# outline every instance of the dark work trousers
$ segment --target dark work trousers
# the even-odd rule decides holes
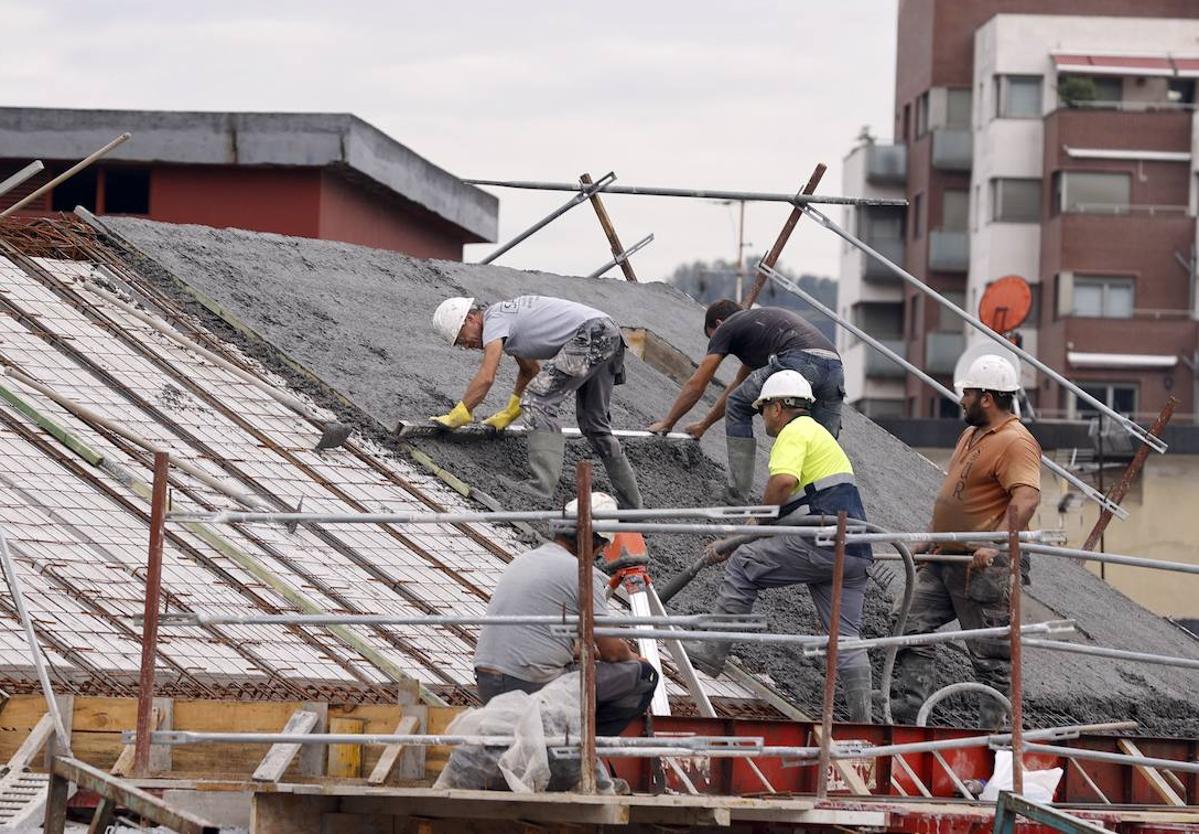
[[[558,432],[561,428],[559,413],[564,400],[571,394],[575,394],[577,426],[600,458],[609,458],[620,453],[620,445],[611,432],[610,403],[614,386],[623,383],[625,346],[620,328],[609,318],[597,318],[584,323],[553,358],[543,363],[539,372],[526,388],[521,402],[525,422],[530,430]]]
[[[775,372],[788,369],[800,372],[812,387],[815,401],[809,414],[835,437],[839,436],[843,400],[845,395],[843,366],[839,358],[824,351],[819,354],[803,351],[793,351],[772,357],[767,364],[753,371],[727,398],[725,417],[726,434],[731,437],[754,438],[752,422],[755,413],[753,405],[767,379]]]
[[[968,569],[968,564],[928,562],[920,566],[904,634],[925,634],[934,632],[956,619],[962,629],[1002,627],[1009,624],[1010,572],[1006,556],[997,556],[990,567],[983,569]],[[898,652],[892,695],[893,714],[897,722],[914,723],[919,710],[933,690],[935,683],[935,645],[903,647]],[[965,640],[976,680],[1008,696],[1010,689],[1010,642],[1008,637]],[[985,713],[981,719],[984,724],[995,725],[990,698],[980,701]]]
[[[658,683],[658,672],[644,659],[616,662],[596,661],[596,733],[600,736],[618,736],[635,719],[644,714],[650,703]],[[550,682],[535,683],[505,674],[476,669],[475,674],[478,691],[485,706],[493,698],[503,693],[517,690],[533,694]]]

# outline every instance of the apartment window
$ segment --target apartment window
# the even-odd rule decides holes
[[[928,131],[929,121],[929,93],[927,90],[916,99],[916,137],[924,136]]]
[[[860,237],[869,240],[888,240],[903,241],[904,211],[884,207],[862,207],[860,221]]]
[[[953,128],[968,128],[971,124],[972,96],[970,88],[949,88],[946,92],[946,127]]]
[[[866,302],[853,305],[852,318],[856,326],[879,339],[896,340],[902,338],[904,318],[904,311],[902,303],[880,303]]]
[[[941,228],[950,231],[967,231],[969,221],[969,190],[946,189],[942,195],[942,215]]]
[[[1195,92],[1196,86],[1195,79],[1191,79],[1170,79],[1168,82],[1167,101],[1173,103],[1182,105],[1195,104]]]
[[[903,105],[902,126],[902,138],[904,142],[911,142],[913,138],[911,134],[911,103]]]
[[[959,333],[964,332],[964,321],[959,315],[942,305],[938,305],[938,313],[939,319],[937,331],[945,333]],[[965,309],[966,303],[966,295],[964,291],[943,291],[941,294],[960,309]]]
[[[1127,173],[1067,171],[1061,171],[1055,177],[1055,205],[1060,212],[1075,213],[1126,213],[1130,207],[1131,176]]]
[[[1085,392],[1118,413],[1127,414],[1135,413],[1138,401],[1138,387],[1137,383],[1117,382],[1102,382],[1088,381],[1079,383],[1079,387]],[[1099,412],[1089,403],[1070,392],[1074,412],[1079,419],[1088,419],[1099,416]]]
[[[1059,105],[1063,107],[1104,107],[1117,108],[1122,98],[1123,79],[1119,77],[1102,76],[1061,75],[1058,80],[1058,93]]]
[[[924,195],[921,193],[914,196],[911,205],[911,210],[910,225],[912,229],[912,239],[921,239],[923,232],[923,217]]]
[[[93,167],[81,171],[53,188],[51,195],[51,210],[57,212],[71,212],[79,205],[92,212],[97,211],[97,169]]]
[[[149,195],[150,173],[147,168],[104,168],[104,212],[110,214],[137,214],[144,215],[149,213]]]
[[[1042,76],[1008,75],[997,75],[995,79],[996,85],[996,116],[1002,118],[1040,118],[1042,114]]]
[[[1133,316],[1135,297],[1135,281],[1128,277],[1086,276],[1076,274],[1074,278],[1072,315],[1079,317],[1100,318],[1129,318]]]
[[[1005,178],[996,178],[991,180],[992,197],[992,222],[1033,223],[1039,222],[1041,218],[1041,179]]]

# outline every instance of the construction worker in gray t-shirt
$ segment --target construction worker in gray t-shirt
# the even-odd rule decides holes
[[[508,691],[536,692],[575,666],[575,637],[555,634],[545,624],[492,625],[482,627],[474,655],[475,678],[482,703]],[[561,534],[552,541],[516,557],[505,569],[492,594],[487,616],[573,616],[578,614],[578,548],[574,534]],[[596,637],[596,722],[598,735],[619,735],[631,721],[646,711],[660,678],[652,664],[638,656],[624,639],[614,637]],[[593,570],[594,614],[609,614],[605,595],[608,577],[597,570]],[[592,508],[598,510],[615,509],[615,502],[609,495],[592,492]],[[613,533],[594,533],[596,552],[615,537]],[[567,505],[568,511],[577,509],[577,500]]]
[[[519,368],[515,385],[506,407],[482,422],[502,431],[523,414],[529,430],[528,453],[531,478],[522,484],[543,502],[551,500],[561,475],[565,441],[558,414],[564,399],[574,393],[579,430],[602,460],[620,508],[641,508],[641,498],[634,472],[611,429],[610,404],[613,387],[623,383],[625,343],[619,327],[603,312],[579,303],[552,297],[529,295],[485,306],[468,297],[449,298],[440,304],[432,317],[436,328],[453,345],[483,350],[483,360],[460,401],[446,414],[431,418],[441,427],[452,430],[473,422],[473,412],[483,401],[494,382],[503,353],[513,356]]]

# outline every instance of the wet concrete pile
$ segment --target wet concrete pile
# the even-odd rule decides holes
[[[666,285],[575,278],[496,267],[411,259],[400,254],[322,241],[113,218],[104,223],[157,265],[167,288],[172,277],[202,292],[265,338],[273,348],[254,352],[303,388],[305,381],[287,369],[276,350],[301,364],[357,406],[341,413],[378,437],[401,420],[419,420],[450,409],[465,387],[481,354],[448,347],[433,331],[430,313],[446,295],[471,295],[488,302],[526,294],[547,294],[578,300],[608,312],[623,327],[645,327],[697,360],[704,353],[701,306]],[[1199,698],[1195,697],[1193,672],[1165,667],[1127,664],[1031,649],[1025,652],[1026,714],[1035,726],[1134,718],[1147,733],[1199,736]],[[1033,585],[1026,590],[1026,619],[1076,619],[1080,638],[1097,644],[1199,658],[1199,644],[1176,627],[1131,602],[1073,562],[1034,556]],[[841,440],[853,461],[870,520],[897,530],[923,530],[942,474],[931,462],[849,408]],[[639,440],[625,442],[648,507],[721,504],[725,442],[719,424],[701,443]],[[518,437],[471,441],[447,436],[412,441],[443,467],[512,508],[521,509],[520,496],[505,491],[497,476],[524,476],[524,441]],[[737,652],[750,669],[768,674],[802,709],[818,713],[824,665],[787,650],[742,645]],[[679,387],[676,383],[630,354],[627,385],[617,388],[612,417],[617,427],[640,428],[666,413]],[[811,633],[819,626],[806,591],[794,588],[764,593],[758,607],[778,632]],[[891,563],[878,563],[868,594],[863,636],[890,634],[894,601],[902,592],[903,576]],[[704,540],[680,536],[656,536],[650,543],[656,576],[667,577],[699,555]],[[707,610],[719,574],[701,575],[670,607],[686,612]],[[948,643],[937,650],[942,684],[970,678],[963,648]],[[511,389],[515,363],[507,361],[480,415],[502,408]],[[949,700],[938,711],[936,721],[971,723],[973,703]],[[758,486],[764,482],[768,442],[759,426]],[[582,441],[568,444],[568,473],[589,448]],[[206,313],[216,333],[239,338]],[[557,497],[564,502],[572,493],[564,476]],[[595,468],[597,485],[607,486],[602,467]]]

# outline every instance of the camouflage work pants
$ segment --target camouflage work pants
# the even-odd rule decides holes
[[[1010,573],[1006,557],[1000,555],[989,568],[968,570],[966,564],[926,563],[918,570],[912,603],[904,634],[930,634],[956,618],[962,629],[992,628],[1009,625]],[[913,724],[921,706],[935,688],[935,646],[914,646],[900,649],[897,656],[895,679],[892,688],[892,711],[896,722]],[[1008,695],[1010,690],[1010,639],[1006,637],[967,640],[966,645],[976,680]],[[980,725],[987,729],[1000,726],[1004,711],[990,697],[980,696]]]
[[[561,431],[559,412],[564,399],[575,393],[577,425],[601,459],[620,454],[620,445],[611,432],[610,403],[614,386],[623,382],[624,353],[625,345],[619,328],[610,318],[597,318],[584,323],[553,358],[543,363],[537,376],[528,384],[521,401],[525,422],[532,431]]]

